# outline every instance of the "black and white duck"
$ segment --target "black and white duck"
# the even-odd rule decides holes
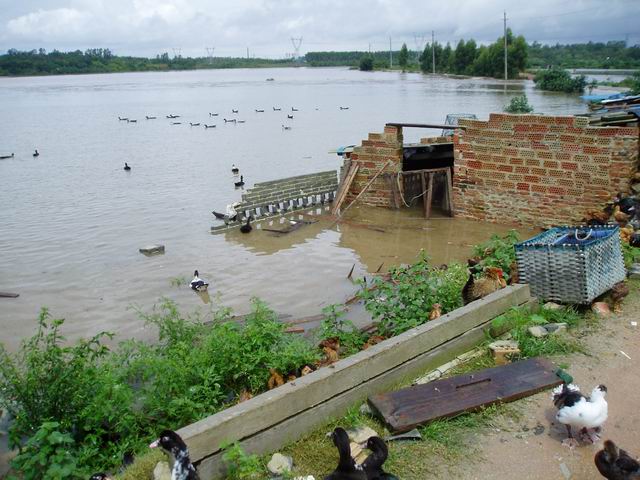
[[[127,164],[129,163],[125,162],[124,169],[126,171],[130,171],[131,169],[131,167]]]
[[[607,389],[604,385],[597,385],[588,397],[582,394],[576,385],[566,383],[553,390],[553,402],[557,409],[556,419],[566,427],[568,436],[563,443],[573,448],[577,443],[572,434],[572,429],[577,430],[584,439],[596,443],[599,439],[598,434],[608,416],[608,406],[605,396]]]
[[[234,182],[235,187],[240,187],[244,186],[245,182],[243,181],[243,177],[241,174],[240,179],[240,181],[236,182]]]
[[[238,174],[239,172],[239,168],[233,164],[232,167],[231,172],[234,174]]]
[[[374,436],[367,439],[366,447],[372,452],[365,460],[362,465],[368,480],[398,480],[398,477],[392,474],[385,472],[382,467],[388,456],[388,448],[385,442],[381,437]]]
[[[602,476],[610,480],[636,480],[640,479],[640,463],[629,455],[626,451],[617,447],[613,441],[607,440],[604,443],[604,448],[595,455],[595,463],[598,470]]]
[[[202,292],[206,291],[208,289],[209,283],[200,278],[198,270],[194,270],[194,277],[190,284],[191,289],[195,291]]]
[[[367,475],[362,466],[357,464],[351,455],[350,441],[347,433],[343,428],[338,427],[331,433],[331,438],[339,453],[339,460],[338,465],[332,473],[326,476],[324,480],[367,480]]]
[[[187,446],[180,436],[176,432],[169,430],[164,430],[158,439],[149,445],[150,448],[162,448],[169,457],[171,470],[171,480],[199,480],[199,477],[195,469],[190,460]]]
[[[33,154],[33,157],[38,157],[40,155],[37,149],[36,148]]]
[[[246,221],[247,222],[240,227],[240,232],[243,233],[250,233],[252,230],[252,226],[250,225],[251,217],[247,217]]]

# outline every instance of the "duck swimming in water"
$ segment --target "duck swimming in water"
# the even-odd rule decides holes
[[[40,155],[37,149],[36,149],[34,153],[33,152],[33,157],[38,157]]]
[[[190,282],[190,286],[192,290],[200,292],[206,291],[208,289],[209,283],[208,283],[199,277],[199,273],[198,270],[194,270],[194,277],[192,281]]]
[[[241,233],[250,233],[252,230],[252,226],[250,225],[251,217],[247,217],[246,222],[246,224],[243,224],[240,228]]]
[[[124,169],[126,171],[130,171],[131,169],[131,167],[126,163],[128,162],[125,162]]]

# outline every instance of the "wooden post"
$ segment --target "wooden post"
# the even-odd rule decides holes
[[[427,183],[425,179],[425,175],[429,176],[430,179],[430,174],[425,174],[425,172],[421,172],[420,176],[421,180],[422,189],[423,195],[422,194],[423,206],[423,210],[425,218],[428,219],[430,216],[431,199],[427,197]]]
[[[451,168],[447,168],[446,173],[446,196],[448,204],[449,215],[454,218],[455,214],[453,200],[453,191],[452,193],[453,186],[452,179]]]
[[[340,215],[347,211],[365,192],[373,183],[377,178],[387,167],[388,166],[393,163],[392,160],[388,160],[385,164],[374,176],[367,184],[351,203],[340,213],[338,214]]]

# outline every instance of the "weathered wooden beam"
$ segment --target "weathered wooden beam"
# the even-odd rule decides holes
[[[242,441],[242,448],[249,453],[262,454],[297,440],[313,429],[317,428],[346,413],[349,408],[358,402],[364,401],[369,395],[388,390],[411,381],[416,377],[445,363],[470,350],[484,340],[486,325],[482,324],[434,349],[424,353],[342,393],[330,398],[325,402],[307,410],[276,425]],[[201,480],[224,478],[225,468],[221,451],[202,460],[197,467]]]
[[[449,341],[501,314],[511,307],[527,302],[530,298],[529,285],[515,285],[503,289],[432,321],[359,352],[326,368],[322,368],[306,376],[255,397],[183,428],[179,432],[188,444],[192,459],[196,461],[216,453],[223,441],[242,440],[264,430],[270,429],[281,422],[384,373]]]

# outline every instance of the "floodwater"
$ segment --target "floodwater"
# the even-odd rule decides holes
[[[212,211],[240,198],[241,191],[234,189],[231,164],[239,165],[247,184],[340,167],[340,159],[328,150],[361,141],[371,131],[382,131],[385,122],[442,123],[447,113],[471,112],[484,119],[493,111],[501,111],[511,96],[526,91],[537,112],[570,114],[585,111],[578,97],[535,92],[532,82],[461,79],[392,72],[365,73],[346,69],[296,69],[228,70],[164,73],[141,73],[0,79],[0,155],[16,153],[13,159],[0,160],[0,291],[19,292],[19,299],[0,298],[0,341],[12,349],[33,333],[39,308],[47,305],[54,316],[68,319],[64,331],[70,339],[104,330],[115,331],[119,338],[150,336],[131,306],[149,310],[162,296],[174,299],[186,310],[213,308],[185,286],[173,286],[172,279],[189,279],[195,268],[211,283],[210,296],[213,304],[221,303],[246,314],[251,296],[263,297],[278,313],[300,316],[316,314],[324,306],[345,300],[355,289],[346,276],[353,264],[355,277],[395,263],[411,262],[423,247],[436,263],[465,258],[470,245],[509,228],[440,217],[425,223],[419,207],[395,212],[378,209],[351,208],[346,223],[335,224],[326,218],[286,235],[255,231],[246,236],[234,231],[211,236]],[[145,258],[137,249],[153,242],[166,245],[166,255]],[[439,132],[413,129],[405,132],[405,142]],[[224,124],[223,117],[245,120],[242,124]],[[138,119],[137,123],[118,122],[118,116]],[[164,118],[168,114],[182,115],[177,121]],[[122,171],[125,160],[133,171]],[[292,107],[299,109],[289,121]],[[204,130],[203,123],[218,125]],[[40,157],[31,157],[37,147]]]

